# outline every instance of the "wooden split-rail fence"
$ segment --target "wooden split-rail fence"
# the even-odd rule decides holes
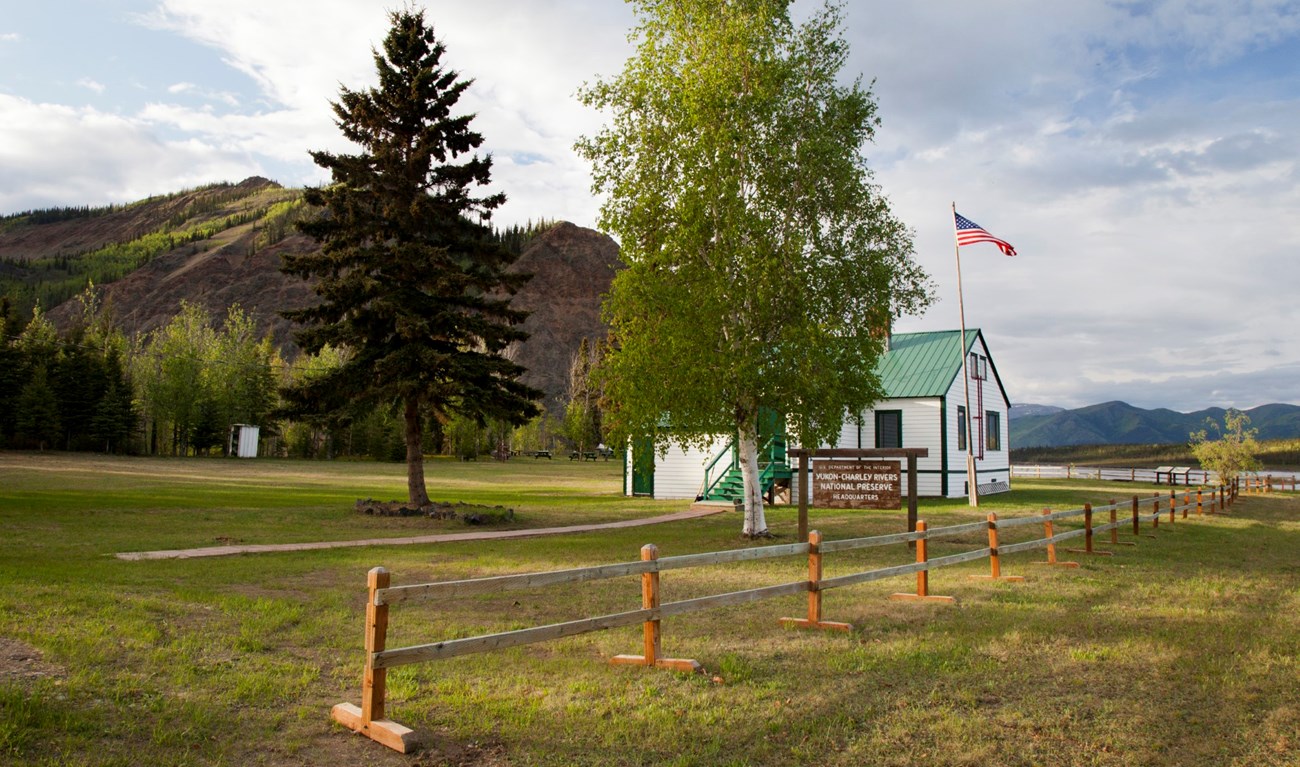
[[[1056,479],[1093,479],[1101,481],[1140,482],[1189,486],[1214,484],[1218,482],[1217,474],[1206,470],[1183,467],[1131,468],[1044,464],[1011,464],[1010,469],[1011,478]],[[1294,474],[1281,474],[1247,473],[1240,476],[1238,480],[1243,491],[1251,494],[1282,491],[1296,492],[1300,484],[1300,477]]]
[[[929,574],[932,570],[985,558],[990,560],[990,573],[970,578],[1021,582],[1024,577],[1002,573],[1002,556],[1044,547],[1047,566],[1078,567],[1076,562],[1058,559],[1058,544],[1082,537],[1083,548],[1062,549],[1069,552],[1105,556],[1114,553],[1093,548],[1099,536],[1106,535],[1110,545],[1135,545],[1137,541],[1120,541],[1121,530],[1136,537],[1153,534],[1166,514],[1170,524],[1190,514],[1223,513],[1239,494],[1236,487],[1174,491],[1096,507],[1086,504],[1081,508],[1000,520],[993,512],[981,521],[931,529],[919,520],[914,532],[841,540],[824,540],[818,530],[810,531],[808,542],[717,552],[661,557],[653,544],[642,547],[639,561],[555,571],[398,586],[391,585],[390,573],[380,566],[369,570],[365,625],[365,657],[360,706],[345,702],[333,706],[332,718],[351,729],[400,752],[407,753],[417,741],[414,731],[387,718],[385,699],[387,669],[400,666],[513,647],[614,628],[643,624],[642,654],[614,656],[609,662],[691,672],[701,670],[695,660],[662,657],[661,624],[664,619],[700,611],[807,593],[806,616],[780,619],[782,624],[798,628],[849,631],[852,625],[823,619],[823,593],[833,589],[915,573],[916,592],[893,594],[893,600],[953,602],[954,597],[930,594]],[[478,594],[588,582],[634,575],[642,578],[641,609],[536,627],[391,649],[386,646],[390,607],[406,603],[457,599]],[[660,575],[670,570],[806,555],[807,579],[793,582],[666,603],[660,601]],[[915,542],[915,562],[824,579],[822,557],[840,552]],[[986,533],[987,547],[930,559],[929,541]],[[1011,544],[999,544],[1000,531],[1041,524],[1044,537]],[[1083,526],[1058,533],[1054,523],[1082,517]],[[1097,524],[1098,514],[1106,514],[1106,521]],[[1147,522],[1153,533],[1141,532]]]

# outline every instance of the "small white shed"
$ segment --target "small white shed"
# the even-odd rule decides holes
[[[257,458],[260,427],[254,425],[240,424],[235,424],[231,426],[230,455],[242,458]]]

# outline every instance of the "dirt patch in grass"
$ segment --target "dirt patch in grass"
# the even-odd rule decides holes
[[[0,683],[22,683],[40,679],[64,679],[67,673],[61,668],[44,660],[39,650],[23,642],[0,636]]]

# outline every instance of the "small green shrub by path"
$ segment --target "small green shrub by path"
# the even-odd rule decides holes
[[[1243,497],[1228,515],[1180,519],[1110,557],[1081,558],[1078,570],[1045,568],[1042,550],[1004,557],[1003,571],[1029,577],[1022,585],[967,580],[988,568],[981,560],[931,573],[930,591],[959,598],[952,608],[890,602],[887,594],[913,588],[910,576],[826,592],[826,619],[853,623],[849,634],[816,634],[779,627],[778,617],[803,614],[804,600],[794,597],[668,619],[663,625],[665,655],[698,659],[710,673],[692,676],[607,665],[609,656],[641,650],[637,627],[394,670],[388,714],[429,738],[428,751],[403,757],[330,723],[332,704],[359,701],[365,571],[383,564],[398,584],[634,560],[642,543],[655,542],[663,556],[746,546],[731,514],[654,527],[535,539],[335,550],[179,561],[123,562],[109,553],[211,543],[217,534],[256,542],[375,536],[350,506],[357,497],[402,497],[400,464],[137,460],[0,454],[0,639],[27,652],[6,653],[0,676],[0,765],[606,764],[753,765],[1300,765],[1300,498]],[[523,460],[504,464],[433,464],[429,488],[436,498],[505,505],[565,524],[659,514],[685,505],[621,498],[618,466]],[[394,608],[391,647],[635,609],[640,603],[638,579],[626,578],[569,588],[484,595],[452,604]],[[1114,483],[1017,480],[1013,493],[986,497],[978,510],[957,501],[923,501],[920,515],[933,526],[1080,506],[1158,489]],[[673,600],[802,579],[807,562],[794,558],[664,573],[663,598]],[[812,510],[811,525],[833,539],[902,530],[904,512]],[[900,546],[826,556],[827,577],[911,560]],[[794,541],[796,511],[779,506],[768,517],[778,543]],[[981,545],[975,537],[932,543],[932,557]]]

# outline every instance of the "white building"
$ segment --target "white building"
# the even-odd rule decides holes
[[[918,494],[930,497],[965,497],[967,480],[965,419],[967,412],[960,349],[960,330],[895,334],[876,367],[886,396],[870,410],[846,421],[836,444],[820,446],[846,448],[928,448],[929,456],[918,460]],[[648,495],[658,498],[738,498],[739,468],[735,459],[734,441],[729,437],[718,437],[704,450],[685,451],[673,446],[661,457],[645,444],[632,445],[625,468],[625,494]],[[966,334],[973,433],[972,447],[981,495],[1010,489],[1008,429],[1009,400],[980,329],[969,329]],[[777,493],[791,484],[792,470],[786,461],[784,435],[774,428],[770,434],[760,436],[760,463],[763,470],[765,491]]]

